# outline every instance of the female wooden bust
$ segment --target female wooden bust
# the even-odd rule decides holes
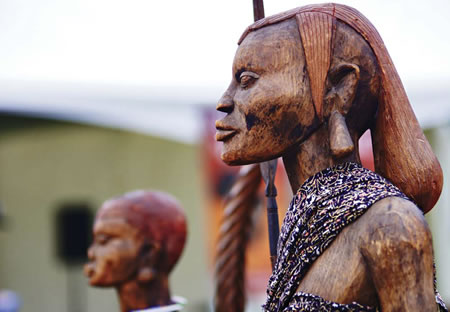
[[[216,107],[227,115],[216,123],[216,139],[223,142],[222,158],[227,164],[238,165],[265,161],[282,156],[294,195],[301,186],[284,222],[278,248],[278,262],[269,284],[265,309],[270,311],[340,311],[436,311],[440,296],[435,295],[431,235],[422,213],[432,208],[439,197],[442,185],[441,169],[412,111],[400,80],[380,37],[372,25],[356,10],[336,3],[303,7],[260,20],[247,28],[240,40],[233,65],[233,80]],[[304,246],[315,227],[323,226],[310,220],[320,220],[318,211],[328,214],[343,208],[338,205],[332,208],[304,202],[326,195],[330,203],[334,200],[332,192],[342,186],[335,176],[353,179],[349,193],[356,198],[351,205],[355,206],[373,195],[371,187],[356,189],[368,177],[392,192],[372,201],[357,214],[353,206],[329,226],[342,223],[342,217],[353,218],[317,247],[317,256],[295,259],[311,252]],[[368,128],[372,128],[376,169],[378,173],[389,180],[417,204],[409,200],[387,181],[359,167],[358,139]],[[289,224],[293,219],[307,212],[315,218],[296,220],[297,224]],[[333,180],[331,188],[324,179],[327,174]],[[329,227],[317,234],[329,233]],[[341,193],[342,199],[346,199],[347,193]]]

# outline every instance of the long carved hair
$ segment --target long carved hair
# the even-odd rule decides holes
[[[375,166],[375,171],[387,178],[398,187],[420,207],[424,213],[430,210],[435,204],[441,193],[443,181],[442,169],[414,114],[399,76],[380,36],[374,27],[363,15],[353,8],[337,4],[319,4],[301,7],[257,21],[246,29],[239,41],[239,45],[251,31],[292,18],[296,19],[298,25],[307,65],[314,108],[319,120],[323,120],[323,103],[325,84],[330,67],[332,56],[332,42],[334,35],[336,21],[346,24],[359,34],[371,48],[377,60],[380,71],[380,87],[378,101],[378,110],[372,131]]]

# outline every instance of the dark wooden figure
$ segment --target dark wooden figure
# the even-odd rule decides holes
[[[433,282],[433,263],[431,235],[423,214],[431,209],[439,197],[442,186],[442,170],[414,115],[399,77],[383,43],[374,27],[357,10],[337,4],[323,4],[303,7],[263,19],[248,27],[240,39],[233,65],[233,79],[216,108],[227,115],[216,123],[216,139],[223,142],[222,160],[231,165],[241,165],[266,161],[282,156],[292,189],[294,194],[307,178],[324,169],[348,161],[359,163],[358,139],[368,129],[372,129],[376,171],[396,185],[418,205],[401,198],[388,197],[377,202],[363,215],[344,229],[312,266],[298,287],[299,291],[315,294],[329,301],[346,304],[353,302],[378,307],[383,311],[437,311]]]

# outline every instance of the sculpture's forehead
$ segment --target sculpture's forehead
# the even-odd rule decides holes
[[[295,20],[291,19],[250,32],[241,43],[236,53],[233,65],[233,71],[236,72],[243,68],[257,71],[275,67],[279,67],[294,62],[298,62],[303,60],[303,50],[301,46],[299,33],[297,24]]]
[[[134,233],[138,230],[128,223],[124,218],[119,218],[114,216],[104,215],[95,221],[94,226],[94,234],[103,233],[107,233],[111,235],[118,236],[124,236],[125,234]]]
[[[150,219],[138,209],[132,205],[133,204],[123,198],[117,198],[106,201],[98,211],[96,216],[95,221],[114,220],[122,220],[127,223],[137,228],[143,228],[146,222]]]

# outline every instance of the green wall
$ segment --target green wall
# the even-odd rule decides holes
[[[440,197],[436,205],[430,212],[425,215],[431,229],[433,238],[433,245],[436,268],[437,276],[437,287],[447,306],[450,304],[450,250],[449,246],[450,230],[450,145],[448,144],[450,135],[450,123],[433,130],[426,131],[425,133],[432,146],[434,151],[440,162],[443,171],[444,181],[442,192]]]
[[[200,156],[196,147],[123,131],[45,120],[2,115],[0,121],[0,201],[7,214],[7,222],[0,228],[0,287],[17,291],[24,300],[23,312],[42,311],[50,312],[75,311],[119,311],[115,292],[110,289],[95,289],[88,286],[80,265],[69,270],[56,257],[55,213],[61,203],[69,201],[85,201],[91,204],[94,212],[104,200],[134,189],[157,189],[169,192],[178,198],[186,210],[189,226],[189,236],[185,252],[171,279],[173,292],[190,300],[186,311],[204,311],[211,296],[209,277],[206,267],[206,257],[204,233],[204,196],[202,189]]]

